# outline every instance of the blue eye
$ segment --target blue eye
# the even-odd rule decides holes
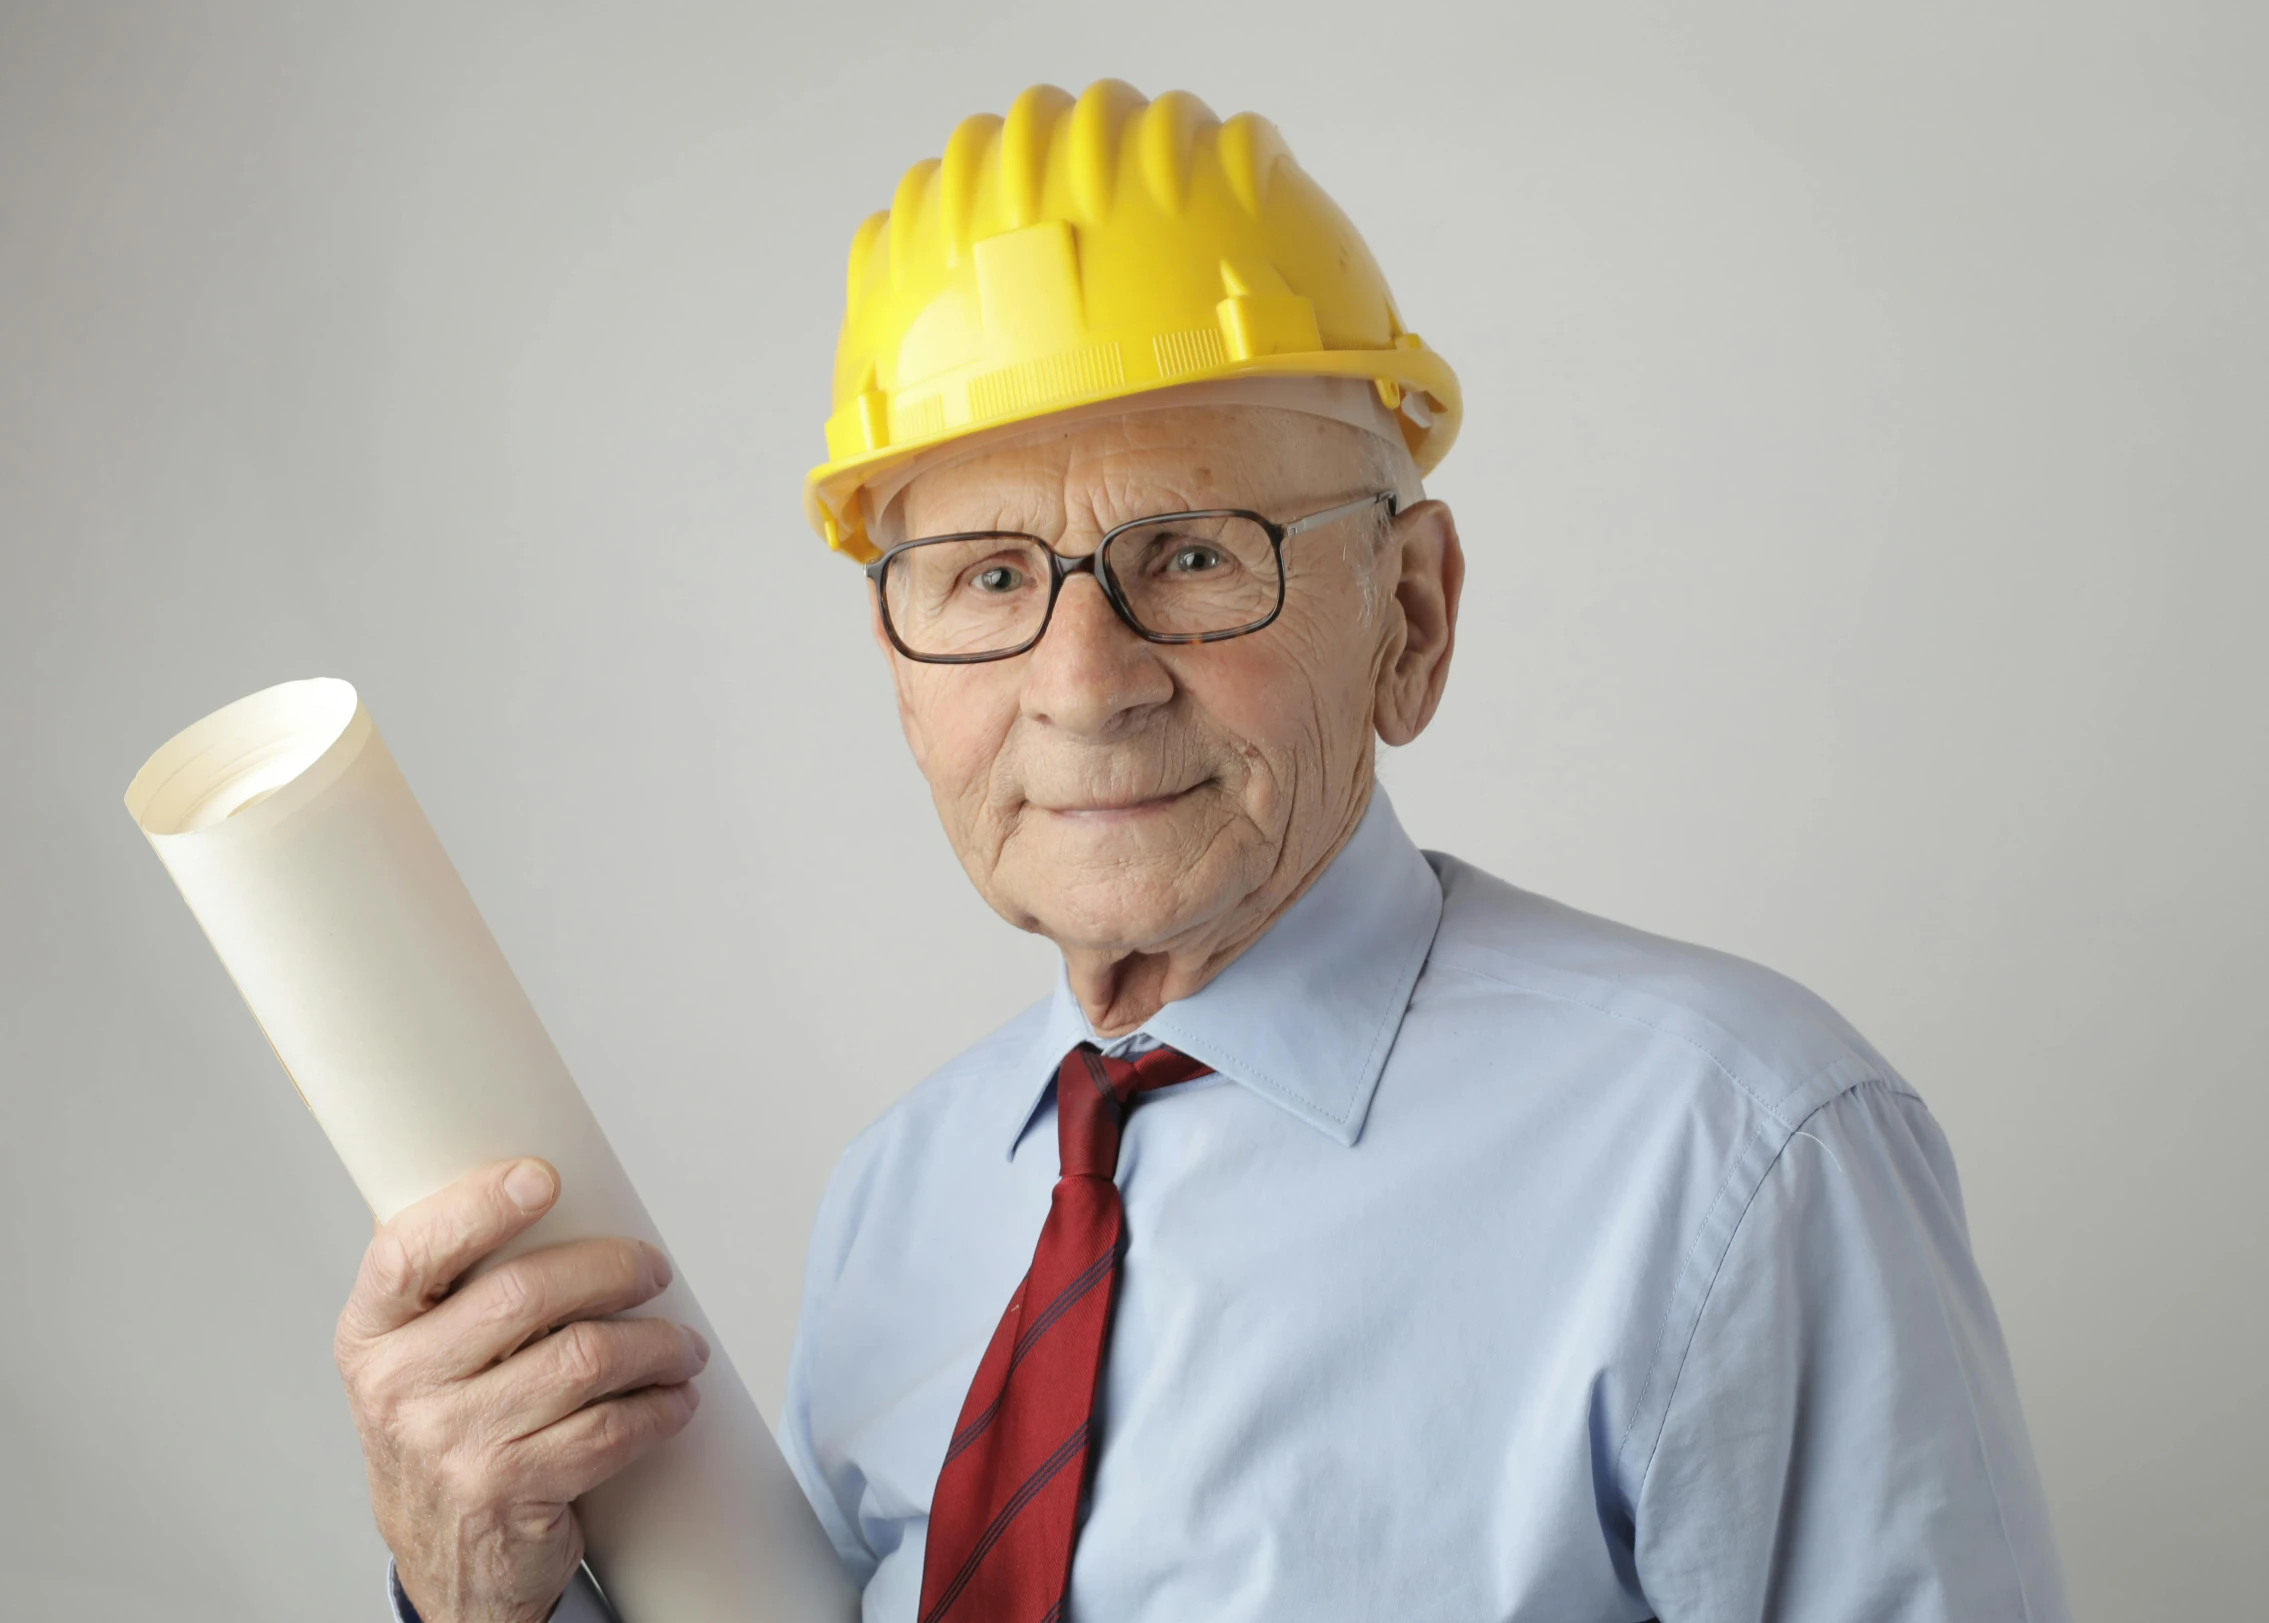
[[[998,594],[1014,591],[1024,584],[1024,576],[1022,571],[1008,565],[995,565],[979,572],[974,579],[974,584],[981,593]]]
[[[1192,544],[1183,546],[1173,553],[1168,564],[1168,570],[1178,573],[1207,572],[1220,567],[1224,561],[1220,552],[1209,546]]]

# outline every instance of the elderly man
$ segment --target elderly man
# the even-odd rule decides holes
[[[907,737],[968,876],[1003,918],[1061,948],[1055,992],[915,1089],[845,1153],[816,1221],[781,1443],[875,1623],[1479,1620],[2061,1620],[2067,1608],[2007,1357],[1969,1246],[1949,1148],[1917,1094],[1829,1008],[1766,970],[1575,913],[1410,842],[1374,779],[1374,739],[1405,745],[1428,726],[1450,670],[1464,560],[1451,514],[1418,484],[1458,426],[1455,378],[1401,323],[1368,250],[1264,123],[1104,82],[1076,100],[1046,87],[962,128],[856,239],[829,446],[809,499],[826,538],[864,562]],[[537,1251],[451,1292],[466,1267],[541,1214],[557,1191],[548,1167],[493,1166],[401,1216],[374,1240],[338,1337],[405,1620],[492,1623],[598,1617],[570,1501],[690,1417],[706,1348],[672,1323],[625,1317],[668,1277],[664,1259],[602,1240]]]

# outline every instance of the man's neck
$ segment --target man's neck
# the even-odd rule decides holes
[[[1108,1040],[1131,1033],[1167,1004],[1193,996],[1226,969],[1298,902],[1353,837],[1371,798],[1367,781],[1339,831],[1287,886],[1280,881],[1260,888],[1229,916],[1227,921],[1192,938],[1153,949],[1114,950],[1061,945],[1069,984],[1096,1036]]]

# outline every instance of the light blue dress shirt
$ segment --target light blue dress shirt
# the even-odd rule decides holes
[[[1147,1095],[1129,1117],[1119,1163],[1129,1238],[1098,1408],[1101,1445],[1071,1579],[1074,1623],[1758,1623],[2065,1623],[2069,1610],[2006,1349],[1969,1245],[1952,1155],[1922,1100],[1846,1022],[1802,988],[1757,966],[1582,915],[1410,843],[1381,791],[1349,845],[1279,923],[1194,997],[1165,1006],[1139,1033],[1208,1061],[1218,1074]],[[1057,1173],[1052,1076],[1065,1051],[1093,1034],[1061,975],[1055,993],[916,1087],[845,1151],[816,1218],[780,1442],[877,1623],[915,1623],[930,1491],[977,1361],[1033,1250]],[[601,1615],[579,1588],[554,1623]]]

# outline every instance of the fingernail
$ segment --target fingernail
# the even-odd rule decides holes
[[[697,1359],[705,1366],[711,1356],[710,1345],[698,1330],[687,1328]]]
[[[504,1189],[510,1199],[524,1212],[533,1212],[542,1208],[552,1197],[555,1187],[553,1175],[542,1163],[532,1160],[523,1160],[508,1173],[504,1181]]]
[[[645,1244],[650,1276],[656,1290],[667,1288],[674,1276],[674,1269],[667,1255],[658,1248],[650,1244]]]
[[[688,1383],[685,1388],[689,1410],[695,1410],[700,1407],[702,1400],[702,1392],[700,1387],[695,1384]]]

